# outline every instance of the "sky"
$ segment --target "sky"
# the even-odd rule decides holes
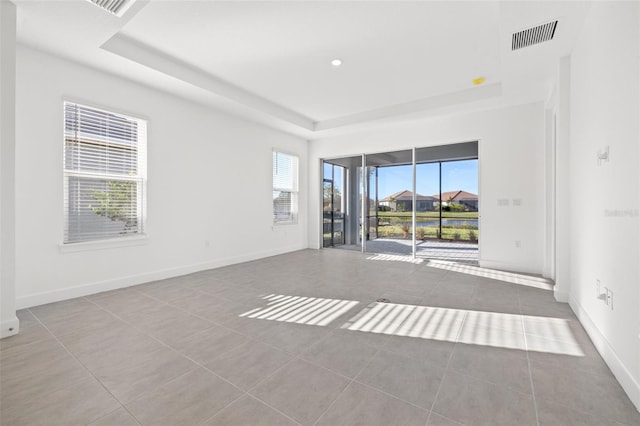
[[[478,160],[470,160],[446,162],[442,162],[442,192],[462,190],[478,195],[478,171],[477,166]],[[379,193],[379,200],[400,191],[412,189],[412,165],[402,166],[380,167],[378,171]],[[416,193],[423,195],[432,196],[439,193],[438,180],[438,163],[417,164],[416,187]]]

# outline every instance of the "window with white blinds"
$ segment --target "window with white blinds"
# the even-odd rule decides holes
[[[146,171],[146,121],[128,116],[70,102],[64,102],[64,214],[65,218],[64,243],[70,243],[108,239],[139,235],[144,232]]]
[[[296,156],[274,151],[273,154],[273,223],[293,223],[297,222],[298,208],[298,159]]]

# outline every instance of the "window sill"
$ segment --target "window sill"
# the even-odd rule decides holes
[[[277,228],[282,226],[286,226],[297,225],[298,223],[298,221],[289,221],[285,222],[273,222],[272,227],[273,228]]]
[[[138,235],[140,236],[125,237],[112,239],[92,241],[72,243],[62,244],[59,245],[59,251],[62,253],[69,253],[116,248],[139,246],[148,244],[149,240],[146,235]]]

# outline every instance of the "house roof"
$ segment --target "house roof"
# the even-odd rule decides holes
[[[452,200],[456,201],[465,200],[478,200],[478,196],[475,194],[460,190],[456,191],[450,191],[442,193],[442,199],[446,201]],[[439,199],[439,194],[435,194],[433,198]]]
[[[382,202],[399,201],[411,201],[413,197],[413,192],[408,190],[404,190],[395,193],[386,197],[379,201]],[[436,198],[430,196],[426,196],[416,193],[416,200],[423,201],[436,201]]]

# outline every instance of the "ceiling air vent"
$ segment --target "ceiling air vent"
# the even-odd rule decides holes
[[[527,29],[517,32],[512,35],[512,50],[514,51],[526,47],[552,40],[554,36],[558,22],[557,20],[551,22]]]
[[[95,5],[108,12],[119,17],[130,7],[134,0],[87,0]]]

